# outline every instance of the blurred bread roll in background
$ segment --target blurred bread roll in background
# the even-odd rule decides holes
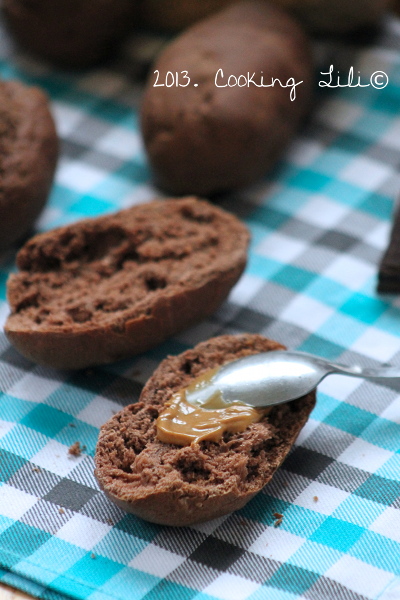
[[[108,57],[110,53],[127,35],[133,31],[136,24],[135,17],[136,6],[133,0],[52,0],[0,0],[3,15],[11,33],[17,43],[27,51],[40,58],[62,67],[83,68],[91,66]]]
[[[344,34],[365,27],[372,26],[377,23],[389,6],[389,0],[270,0],[275,4],[292,12],[292,14],[300,19],[308,30],[319,33]]]
[[[170,32],[176,32],[186,28],[195,22],[212,14],[228,5],[233,3],[234,0],[137,0],[139,15],[139,20],[145,27],[159,31]]]
[[[270,0],[270,3],[288,10],[302,22],[308,30],[317,33],[343,34],[376,24],[390,4],[390,0]],[[232,3],[235,0],[138,0],[139,18],[144,26],[154,30],[171,32],[178,31]]]
[[[155,180],[160,188],[176,195],[192,194],[209,197],[251,184],[271,170],[283,153],[311,106],[314,75],[312,55],[308,37],[288,13],[262,0],[242,0],[190,27],[163,49],[150,72],[142,99],[141,122],[144,143]],[[178,86],[167,86],[166,73],[177,74]],[[161,85],[155,86],[155,76],[158,72]],[[244,73],[249,73],[249,84]]]

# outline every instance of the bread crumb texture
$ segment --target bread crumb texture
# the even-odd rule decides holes
[[[271,350],[282,349],[282,345],[257,335],[234,336],[221,336],[202,343],[178,356],[165,359],[144,387],[139,403],[128,406],[114,416],[102,427],[96,451],[96,475],[101,486],[109,497],[124,509],[150,521],[171,525],[186,525],[214,518],[240,508],[269,481],[286,456],[315,403],[315,392],[295,401],[274,407],[260,422],[251,424],[243,433],[225,433],[221,442],[204,441],[184,447],[163,443],[156,437],[156,420],[165,403],[175,393],[203,372],[240,357]]]

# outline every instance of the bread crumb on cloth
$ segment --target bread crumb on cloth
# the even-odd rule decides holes
[[[68,454],[72,455],[73,456],[80,456],[82,452],[86,449],[86,446],[82,445],[81,445],[79,441],[77,441],[71,445],[68,450]]]

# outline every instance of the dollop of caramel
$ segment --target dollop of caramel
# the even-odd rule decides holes
[[[218,370],[213,368],[192,382],[188,387],[178,391],[165,406],[164,410],[160,414],[156,422],[158,440],[162,442],[184,446],[199,442],[203,440],[219,441],[225,432],[237,432],[244,431],[249,425],[262,419],[270,409],[257,409],[239,402],[225,403],[220,393],[214,393],[202,406],[196,406],[186,401],[186,391],[192,390],[197,387],[206,385]]]

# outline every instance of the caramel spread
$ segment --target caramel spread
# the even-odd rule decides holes
[[[160,441],[183,446],[204,440],[219,441],[222,437],[223,433],[227,431],[232,433],[245,430],[252,423],[260,421],[270,409],[257,409],[239,402],[225,403],[220,393],[215,393],[200,406],[196,406],[186,401],[186,393],[200,386],[205,386],[219,369],[214,369],[208,371],[197,379],[189,386],[181,390],[173,396],[159,416],[156,423],[157,429],[157,436]]]

